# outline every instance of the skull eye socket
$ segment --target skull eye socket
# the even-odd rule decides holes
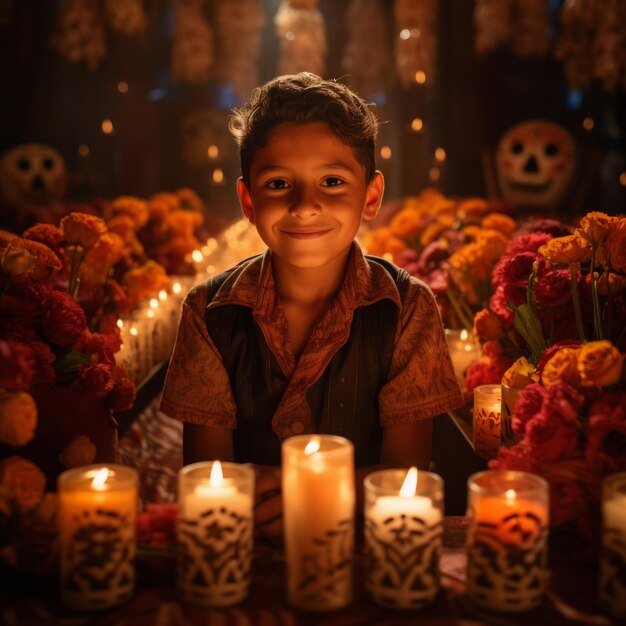
[[[48,157],[43,160],[42,164],[44,168],[44,169],[49,171],[53,169],[54,167],[54,161],[52,158]]]
[[[559,152],[559,147],[555,144],[549,144],[544,148],[545,155],[551,157],[557,155]]]
[[[30,161],[24,158],[17,160],[17,166],[19,170],[25,172],[30,170],[31,166]]]
[[[511,151],[512,149],[513,154],[520,154],[523,150],[523,144],[520,142],[515,142],[512,146]]]

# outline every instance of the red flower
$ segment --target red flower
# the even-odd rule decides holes
[[[114,387],[109,397],[110,406],[113,411],[117,413],[129,410],[133,406],[136,395],[136,389],[134,383],[126,376],[126,372],[120,368],[116,368],[116,371],[123,372],[123,375],[115,375],[116,380]]]
[[[489,461],[487,466],[491,469],[524,471],[533,473],[536,471],[534,461],[529,454],[525,443],[521,442],[511,447],[502,446],[499,451],[498,457]]]
[[[578,432],[574,422],[565,420],[558,415],[551,415],[541,412],[526,424],[525,434],[528,450],[533,457],[548,462],[563,458],[567,458],[575,455],[578,443]]]
[[[507,326],[513,326],[515,314],[513,310],[509,307],[507,301],[510,299],[505,295],[503,286],[499,284],[496,288],[490,299],[490,309],[500,317]]]
[[[155,545],[175,545],[177,538],[177,520],[179,512],[179,507],[177,503],[151,503],[146,505],[146,510],[141,512],[137,516],[136,524],[137,532],[137,541],[141,543]]]
[[[516,235],[508,242],[505,252],[505,256],[510,256],[520,252],[537,252],[540,247],[549,241],[552,237],[551,235],[545,232],[539,232],[525,233],[523,232]]]
[[[27,239],[41,243],[47,246],[54,251],[57,255],[61,256],[60,245],[64,237],[63,231],[59,228],[51,224],[46,224],[40,223],[30,227],[22,235],[24,239]]]
[[[119,330],[116,326],[116,332],[111,334],[93,333],[87,328],[77,340],[73,348],[90,356],[96,355],[98,362],[113,366],[115,363],[114,354],[121,348],[121,340],[119,336]]]
[[[35,341],[28,344],[32,351],[35,362],[33,383],[33,389],[43,390],[53,388],[56,382],[56,373],[52,365],[55,359],[55,357],[48,344],[39,341]]]
[[[0,387],[9,390],[26,390],[30,387],[34,373],[33,368],[34,364],[33,351],[29,346],[12,340],[0,340]]]
[[[512,417],[512,427],[514,432],[518,437],[522,437],[525,432],[527,423],[536,415],[541,411],[547,392],[547,388],[538,383],[534,383],[524,387],[514,410]]]
[[[111,366],[101,363],[86,367],[81,370],[78,381],[78,385],[85,391],[94,394],[99,397],[105,397],[114,387],[114,382]]]
[[[466,385],[468,393],[473,392],[474,388],[480,385],[487,384],[499,384],[505,372],[511,365],[510,361],[502,357],[491,358],[487,357],[483,357],[469,365],[466,371]]]
[[[541,265],[538,274],[538,279],[535,288],[535,293],[537,304],[541,307],[555,307],[570,302],[572,297],[571,288],[570,274],[568,270],[558,269],[557,270],[545,268],[545,266]]]
[[[65,292],[54,290],[48,295],[47,309],[42,318],[42,331],[46,338],[53,344],[64,347],[69,347],[77,340],[86,328],[86,318],[83,309]]]
[[[586,460],[590,467],[597,471],[607,473],[626,470],[626,392],[617,392],[605,395],[590,407],[587,438],[587,444],[584,452]]]

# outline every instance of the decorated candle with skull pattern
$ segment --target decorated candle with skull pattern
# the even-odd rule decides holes
[[[253,544],[253,509],[254,471],[250,466],[215,461],[198,463],[184,467],[179,474],[179,491],[180,517],[178,525],[178,556],[177,587],[180,598],[184,601],[205,606],[220,607],[237,604],[246,597],[249,589]]]
[[[607,476],[603,482],[603,518],[602,545],[600,563],[599,590],[599,600],[603,607],[613,616],[622,619],[626,618],[626,581],[624,575],[626,568],[626,471]]]
[[[497,611],[515,613],[530,610],[541,601],[547,582],[548,514],[548,485],[545,480],[531,473],[514,471],[489,470],[473,474],[468,480],[468,515],[470,522],[467,539],[467,593],[469,598],[478,605]]]
[[[443,496],[443,481],[438,475],[412,468],[407,472],[401,469],[380,470],[371,474],[364,480],[365,494],[365,553],[366,559],[365,574],[366,586],[375,601],[384,606],[396,609],[417,609],[433,601],[439,589],[439,557],[441,549]]]
[[[304,610],[326,611],[344,608],[352,599],[352,563],[354,543],[354,460],[353,443],[344,438],[330,435],[302,435],[288,438],[282,444],[282,479],[284,526],[287,573],[288,600],[291,605]]]
[[[106,466],[84,466],[68,470],[60,475],[58,481],[58,531],[59,535],[62,600],[65,606],[73,610],[94,611],[109,609],[129,599],[134,592],[135,578],[134,560],[136,551],[136,538],[135,525],[137,502],[137,472],[129,467],[114,464]]]

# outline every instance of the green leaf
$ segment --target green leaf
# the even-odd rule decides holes
[[[58,376],[60,376],[77,373],[81,365],[88,366],[91,361],[89,355],[83,353],[78,351],[72,351],[56,359],[54,363],[54,368]]]
[[[514,325],[515,328],[525,340],[531,352],[532,357],[531,360],[536,364],[543,353],[546,349],[546,343],[540,322],[535,311],[531,305],[527,303],[523,304],[518,307],[508,300],[507,305],[515,312]]]

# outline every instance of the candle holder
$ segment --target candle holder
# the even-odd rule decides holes
[[[512,415],[522,392],[522,388],[511,387],[503,383],[501,385],[501,420],[500,433],[501,431],[500,441],[501,445],[505,445],[509,446],[514,444],[518,439],[513,432],[512,425]]]
[[[366,588],[378,604],[394,609],[417,609],[429,604],[435,597],[439,589],[439,559],[442,541],[443,495],[444,491],[443,480],[436,474],[411,468],[408,472],[402,469],[380,470],[369,475],[364,479],[365,497],[365,574]]]
[[[541,601],[547,582],[548,517],[549,494],[547,481],[538,476],[526,472],[504,471],[485,471],[474,474],[468,478],[468,515],[470,522],[467,538],[467,596],[475,603],[485,608],[508,613],[518,613],[532,609]]]
[[[105,466],[99,465],[82,466],[65,471],[58,477],[58,530],[60,553],[61,590],[62,602],[69,609],[81,611],[95,611],[109,609],[127,601],[133,595],[135,585],[136,521],[138,475],[134,469],[115,464]]]
[[[475,452],[483,459],[491,459],[497,456],[501,441],[501,385],[497,384],[480,385],[474,389],[473,424],[473,444]]]
[[[209,607],[223,607],[237,604],[248,595],[253,547],[253,500],[255,476],[252,467],[231,463],[214,462],[195,463],[182,468],[179,473],[179,494],[180,516],[178,526],[178,553],[177,585],[179,596],[183,601]]]
[[[626,570],[626,471],[607,476],[604,480],[602,486],[603,514],[602,542],[598,596],[601,605],[610,614],[616,618],[621,619],[626,618],[626,582],[622,573]]]
[[[448,347],[456,378],[459,385],[463,390],[466,387],[465,380],[466,371],[469,365],[480,358],[481,354],[480,346],[476,343],[471,335],[465,330],[446,329],[445,334]]]
[[[354,544],[354,457],[353,444],[345,438],[328,435],[303,435],[289,438],[282,442],[282,481],[285,546],[287,565],[288,601],[293,607],[313,611],[328,611],[345,607],[352,599],[352,563]]]

